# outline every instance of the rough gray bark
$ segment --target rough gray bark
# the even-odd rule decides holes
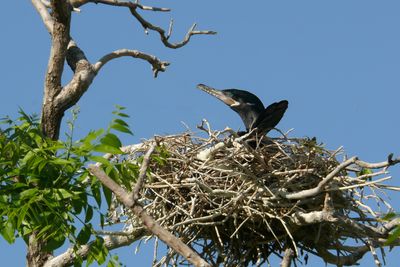
[[[67,52],[67,48],[70,38],[69,34],[70,30],[71,12],[72,7],[69,5],[68,1],[51,1],[51,5],[53,21],[52,25],[52,38],[50,54],[45,80],[44,91],[44,99],[42,109],[42,115],[41,122],[43,134],[53,139],[58,139],[59,132],[61,121],[65,110],[62,109],[55,100],[62,89],[61,82],[64,64]]]

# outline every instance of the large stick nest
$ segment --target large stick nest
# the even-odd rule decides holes
[[[268,138],[264,137],[260,142],[249,141],[229,131],[215,132],[207,129],[208,137],[198,137],[187,133],[180,135],[155,138],[131,147],[129,160],[137,160],[147,149],[151,142],[157,142],[158,148],[150,162],[148,179],[142,191],[141,202],[149,213],[162,225],[195,249],[203,258],[214,265],[237,266],[246,266],[250,264],[268,262],[268,257],[272,254],[281,256],[285,248],[292,248],[300,260],[303,251],[318,255],[328,262],[339,264],[354,263],[366,252],[374,247],[365,245],[372,239],[380,237],[378,217],[389,208],[388,204],[379,197],[377,191],[384,190],[386,186],[379,183],[387,178],[371,181],[372,177],[378,176],[386,173],[386,169],[379,169],[376,173],[362,167],[364,163],[355,159],[342,163],[337,160],[337,154],[341,154],[341,149],[330,151],[326,149],[314,139]],[[172,265],[182,263],[182,259],[171,250],[157,264],[166,263]],[[141,227],[141,223],[131,214],[127,222],[130,228]],[[345,242],[350,239],[361,243],[361,247],[351,247]],[[379,204],[388,205],[380,212]]]

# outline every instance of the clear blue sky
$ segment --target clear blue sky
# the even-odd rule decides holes
[[[343,144],[349,156],[357,155],[367,161],[382,161],[390,152],[400,155],[399,92],[400,78],[400,1],[382,1],[361,0],[343,1],[259,1],[197,0],[193,1],[142,1],[144,5],[162,3],[174,10],[170,13],[141,12],[145,17],[158,24],[167,27],[171,16],[176,21],[172,40],[180,40],[192,23],[197,21],[199,29],[210,29],[218,31],[217,36],[194,36],[190,44],[181,49],[171,50],[163,47],[155,33],[147,35],[127,10],[92,4],[82,7],[82,12],[73,14],[72,36],[92,61],[113,50],[121,48],[137,49],[157,56],[172,63],[168,70],[154,80],[148,63],[128,58],[120,59],[106,65],[80,102],[81,112],[77,123],[78,129],[77,135],[82,136],[90,130],[104,127],[110,119],[115,103],[127,107],[135,137],[124,138],[125,144],[136,143],[142,138],[150,138],[155,134],[170,134],[185,131],[182,121],[194,129],[202,118],[207,118],[213,127],[220,129],[229,126],[235,129],[243,128],[240,118],[223,104],[195,88],[196,84],[203,83],[219,88],[239,88],[252,91],[266,104],[283,99],[289,99],[289,108],[279,127],[284,131],[294,127],[293,136],[315,136],[332,150]],[[43,80],[49,53],[49,36],[30,1],[3,1],[2,6],[3,13],[0,17],[1,53],[0,69],[2,92],[0,99],[0,116],[15,115],[19,106],[29,113],[39,113],[42,99]],[[23,266],[25,261],[25,249],[22,241],[10,247],[1,239],[0,246],[2,266]],[[117,252],[127,266],[139,266],[149,262],[150,252],[143,248],[141,256],[130,255],[134,247]],[[387,254],[388,266],[396,266],[400,255],[396,250]],[[400,168],[396,167],[392,169],[393,185],[399,185]],[[399,211],[399,194],[391,193],[393,204]],[[371,257],[365,257],[361,266],[374,266]],[[310,266],[325,266],[312,258]],[[70,71],[66,70],[65,82],[70,76]]]

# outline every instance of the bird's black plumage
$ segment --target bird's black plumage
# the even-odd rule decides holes
[[[288,106],[288,101],[284,100],[274,103],[265,108],[260,99],[255,95],[247,91],[236,89],[232,89],[218,90],[210,87],[200,83],[197,87],[202,90],[212,95],[222,101],[239,114],[245,126],[247,131],[255,129],[258,134],[265,134],[276,126],[282,118]]]

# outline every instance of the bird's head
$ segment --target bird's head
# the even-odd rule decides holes
[[[215,97],[223,102],[227,105],[231,107],[239,106],[240,104],[240,102],[236,100],[235,99],[232,93],[226,92],[228,90],[218,90],[203,84],[199,84],[198,83],[197,88]]]
[[[236,89],[232,89],[218,90],[203,84],[197,84],[197,88],[215,97],[223,102],[230,107],[235,110],[242,109],[246,107],[262,111],[264,107],[262,103],[257,96],[247,91]]]

